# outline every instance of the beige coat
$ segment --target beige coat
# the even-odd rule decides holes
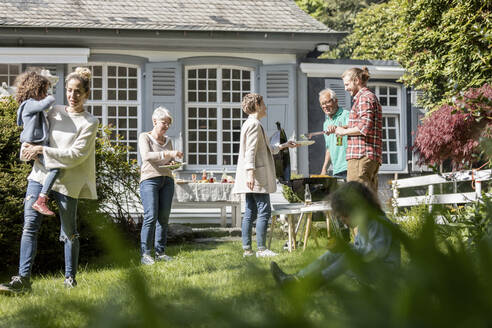
[[[235,183],[232,193],[272,193],[276,191],[276,181],[275,168],[273,154],[279,151],[278,147],[270,147],[268,140],[260,121],[250,115],[241,128],[239,155],[236,172]],[[247,188],[247,170],[251,169],[255,171],[255,182],[253,190]]]

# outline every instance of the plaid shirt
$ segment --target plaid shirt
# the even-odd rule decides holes
[[[382,164],[382,109],[376,95],[368,88],[364,87],[354,96],[354,103],[349,117],[348,128],[358,127],[362,135],[354,136],[348,136],[348,146],[346,154],[346,160],[357,159],[365,156]]]

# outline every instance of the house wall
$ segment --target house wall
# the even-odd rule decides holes
[[[184,58],[203,56],[214,57],[224,57],[247,58],[261,61],[264,65],[273,64],[295,64],[297,59],[296,54],[274,54],[270,53],[242,52],[228,52],[206,51],[159,51],[137,50],[99,49],[95,48],[91,50],[91,54],[112,54],[117,53],[122,55],[137,56],[146,58],[149,62],[170,61],[175,61]]]
[[[60,78],[56,94],[58,103],[65,102],[63,81],[68,72],[78,65],[96,65],[102,72],[102,76],[95,76],[94,82],[98,79],[99,87],[93,86],[93,90],[100,88],[104,94],[107,89],[107,93],[101,100],[93,99],[88,102],[89,111],[100,116],[101,123],[119,125],[116,132],[125,134],[124,142],[135,149],[137,134],[152,129],[151,116],[154,108],[161,104],[171,110],[174,118],[174,123],[167,134],[174,139],[176,147],[188,153],[193,150],[188,147],[195,142],[188,141],[190,125],[187,101],[187,72],[190,67],[201,68],[210,68],[225,67],[250,70],[252,75],[250,91],[262,94],[269,110],[268,115],[263,121],[267,134],[271,135],[276,131],[275,122],[280,121],[289,138],[298,134],[300,124],[297,119],[298,99],[306,99],[306,88],[297,88],[297,84],[306,82],[299,73],[296,54],[279,54],[251,52],[183,51],[157,51],[126,49],[109,49],[91,48],[86,62],[49,64]],[[113,67],[125,70],[127,75],[132,70],[137,69],[137,77],[127,77],[122,91],[128,96],[131,91],[126,89],[131,80],[138,84],[138,97],[124,102],[109,99],[110,80],[120,81],[121,75],[111,73]],[[188,165],[188,169],[195,171],[204,166],[211,170],[221,171],[224,165],[195,163],[195,165]],[[225,129],[218,127],[214,135],[218,138],[215,149],[226,151],[221,133]],[[230,164],[236,159],[232,155],[238,151],[235,147],[231,151],[229,165],[225,165],[228,172],[235,172],[235,166]],[[297,151],[292,151],[291,156],[294,172],[298,168]],[[231,135],[234,141],[231,147],[238,142],[235,132],[241,125],[234,125]],[[21,71],[33,63],[20,63]],[[213,123],[219,125],[224,124],[219,116]],[[211,107],[205,103],[197,103],[196,107]],[[230,105],[239,108],[240,101]],[[118,93],[121,89],[114,87],[113,92]],[[138,157],[135,150],[130,157]],[[208,144],[207,153],[213,152]],[[36,63],[37,66],[48,66],[42,63]],[[231,124],[238,120],[231,118]],[[203,138],[197,141],[206,141]],[[132,123],[132,128],[127,127]]]

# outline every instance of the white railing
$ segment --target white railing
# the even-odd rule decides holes
[[[396,179],[392,181],[393,196],[392,203],[395,215],[399,207],[415,206],[424,204],[429,206],[431,212],[433,204],[449,204],[468,203],[478,201],[482,196],[482,182],[492,180],[492,169],[487,170],[471,170],[431,175],[427,175],[403,179]],[[474,192],[457,193],[443,194],[434,194],[434,185],[469,181],[474,184]],[[412,187],[427,187],[427,195],[423,196],[399,197],[399,190]]]

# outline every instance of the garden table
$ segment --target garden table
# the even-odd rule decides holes
[[[226,207],[230,205],[231,209],[232,226],[239,226],[241,222],[241,199],[239,194],[233,194],[232,191],[234,184],[230,183],[196,183],[190,182],[180,183],[178,181],[175,185],[175,189],[173,201],[173,207],[178,208],[188,208],[192,207],[197,208],[221,208],[221,226],[226,226]]]
[[[331,207],[328,202],[314,202],[313,204],[307,205],[300,203],[285,204],[273,205],[272,213],[272,217],[271,234],[270,232],[268,247],[270,248],[273,235],[273,230],[275,223],[279,217],[286,217],[288,225],[288,251],[292,253],[292,249],[296,249],[296,241],[297,233],[303,221],[306,220],[305,224],[304,241],[303,250],[305,250],[311,229],[312,223],[312,215],[316,212],[324,212],[326,215],[327,228],[328,236],[330,233],[329,228],[330,226],[329,221],[331,218]],[[298,216],[298,221],[296,227],[294,227],[294,221]]]

